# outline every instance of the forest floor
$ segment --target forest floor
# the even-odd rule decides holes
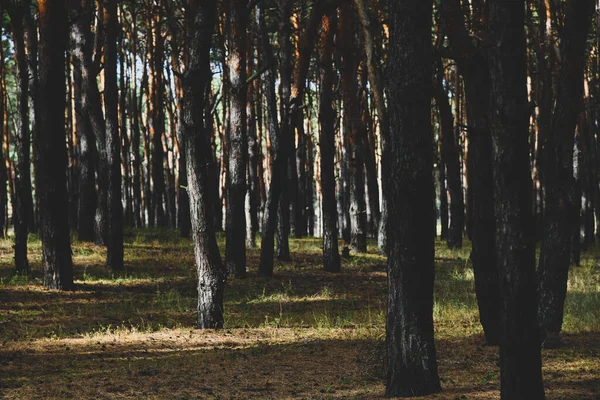
[[[44,291],[40,279],[41,247],[33,236],[29,248],[32,273],[29,279],[13,276],[12,241],[0,241],[0,397],[11,399],[365,399],[383,398],[386,286],[385,261],[370,245],[369,253],[344,259],[340,275],[321,272],[320,239],[295,239],[291,241],[292,261],[277,264],[274,278],[257,277],[258,250],[248,250],[249,277],[231,280],[226,285],[224,330],[195,330],[196,279],[191,241],[179,239],[175,231],[142,230],[126,233],[125,255],[126,271],[116,276],[104,267],[105,249],[91,244],[73,242],[75,292]],[[469,247],[450,252],[442,242],[436,242],[435,333],[442,392],[426,399],[499,399],[499,374],[497,348],[484,345],[473,289],[473,273],[468,259]],[[584,254],[582,266],[571,269],[562,346],[542,351],[547,399],[600,399],[600,248]]]

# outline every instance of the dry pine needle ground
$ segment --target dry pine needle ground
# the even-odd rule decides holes
[[[33,274],[27,279],[12,276],[12,242],[0,241],[0,396],[9,399],[328,399],[374,399],[383,397],[385,297],[386,289],[385,260],[372,249],[365,255],[356,255],[344,261],[341,275],[321,272],[319,239],[291,240],[293,262],[278,265],[275,276],[270,279],[255,276],[259,251],[248,251],[249,278],[228,281],[225,300],[226,312],[225,329],[218,331],[194,330],[195,276],[191,243],[168,231],[129,231],[126,240],[126,272],[116,277],[103,267],[105,249],[76,241],[73,246],[77,291],[66,293],[44,290],[39,282],[40,243],[33,239],[29,251]],[[468,260],[469,248],[450,252],[442,242],[436,244],[436,303],[434,312],[439,369],[444,392],[426,399],[499,399],[499,382],[497,348],[484,346],[473,290],[473,277]],[[548,399],[600,399],[600,269],[595,251],[584,255],[583,265],[572,270],[566,307],[565,330],[561,348],[543,350],[545,387]]]

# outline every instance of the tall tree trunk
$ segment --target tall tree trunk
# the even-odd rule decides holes
[[[26,4],[16,5],[10,3],[8,10],[11,19],[12,31],[14,43],[14,54],[17,70],[16,78],[17,86],[18,123],[15,136],[17,156],[17,162],[15,166],[15,197],[13,201],[13,217],[15,236],[15,269],[18,274],[28,274],[29,268],[27,257],[27,239],[29,231],[29,222],[32,217],[33,206],[30,164],[30,144],[28,92],[29,88],[29,72],[25,46],[23,21]]]
[[[492,167],[492,144],[489,119],[490,109],[490,82],[489,69],[482,49],[472,44],[471,38],[465,29],[464,17],[458,0],[445,0],[442,4],[445,29],[449,36],[451,48],[463,75],[465,83],[466,107],[468,124],[468,167],[467,171],[468,183],[468,212],[471,228],[472,249],[470,257],[473,264],[475,283],[475,288],[482,327],[488,344],[498,345],[501,333],[500,322],[500,313],[501,303],[499,287],[499,277],[496,257],[495,242],[496,223],[494,217],[494,199]]]
[[[366,212],[363,152],[359,143],[366,134],[362,133],[365,128],[360,118],[361,116],[358,100],[357,72],[358,64],[354,46],[355,40],[355,19],[352,4],[348,3],[341,7],[340,16],[340,48],[342,60],[342,84],[344,107],[344,125],[345,141],[347,145],[345,165],[348,173],[344,176],[349,179],[344,183],[348,185],[347,191],[350,222],[350,244],[358,252],[366,252]]]
[[[124,33],[122,29],[118,32],[119,48],[119,101],[118,105],[119,117],[119,129],[122,140],[121,141],[122,146],[120,150],[122,153],[123,175],[123,189],[124,191],[123,200],[125,204],[123,223],[127,226],[132,226],[134,225],[131,177],[130,142],[127,126],[127,103],[129,80],[125,72],[125,64],[126,52],[124,42]],[[122,10],[122,4],[119,8],[120,15],[123,15]]]
[[[118,32],[117,9],[117,0],[104,0],[104,25],[106,33],[104,47],[104,76],[105,80],[104,99],[106,122],[106,142],[109,177],[108,199],[109,229],[107,260],[107,266],[114,271],[119,271],[123,269],[123,211],[121,197],[121,167],[118,110],[117,59],[117,40]]]
[[[281,196],[287,175],[287,163],[285,155],[286,147],[282,144],[285,140],[280,131],[277,113],[277,102],[275,90],[275,75],[274,70],[275,62],[271,45],[269,39],[265,18],[266,0],[261,0],[256,10],[256,16],[262,52],[258,53],[264,57],[263,63],[269,66],[264,75],[264,93],[266,98],[267,122],[270,141],[271,159],[271,179],[265,207],[259,268],[259,274],[269,276],[273,274],[274,252],[274,239],[279,217],[278,212]]]
[[[388,310],[386,326],[387,368],[386,397],[425,395],[440,391],[440,386],[434,342],[433,319],[434,251],[433,225],[428,222],[432,219],[433,205],[432,189],[433,143],[430,114],[432,89],[432,54],[431,29],[432,1],[403,1],[389,1],[390,19],[390,38],[388,62],[387,91],[389,98],[389,111],[390,125],[398,130],[389,137],[389,171],[385,174],[384,185],[388,185],[388,249]]]
[[[38,77],[38,33],[37,26],[32,13],[33,9],[26,5],[24,8],[24,24],[26,37],[29,84],[28,108],[29,106],[29,119],[28,123],[31,127],[30,137],[36,137],[37,131],[41,129],[41,122],[38,110],[40,106],[38,100],[39,100],[38,91],[39,84]],[[38,232],[39,228],[39,194],[37,178],[37,168],[38,164],[34,161],[37,159],[37,144],[34,139],[32,143],[32,153],[34,178],[33,189],[35,194],[32,198],[31,211],[29,221],[29,232]]]
[[[498,0],[490,0],[489,4],[489,61],[491,89],[491,120],[493,147],[494,204],[496,220],[496,252],[500,277],[502,333],[500,339],[501,399],[544,399],[541,369],[541,354],[539,332],[536,321],[535,236],[531,202],[532,184],[529,162],[528,129],[528,107],[526,79],[525,19],[523,2],[506,2]]]
[[[163,76],[164,62],[164,40],[161,21],[162,17],[162,1],[158,1],[158,9],[153,10],[153,14],[151,18],[152,24],[152,42],[150,63],[151,116],[150,121],[152,149],[151,166],[151,172],[153,185],[152,190],[152,204],[154,211],[154,224],[158,227],[166,227],[168,224],[168,219],[163,204],[163,200],[166,196],[164,163],[165,159],[165,154],[163,148],[163,135],[165,135],[165,103],[164,99],[165,87]]]
[[[246,244],[248,248],[256,248],[256,234],[258,231],[258,208],[260,203],[258,188],[258,165],[259,151],[256,128],[255,97],[255,87],[251,84],[247,84],[246,114],[247,137],[248,143],[248,158],[247,173],[248,181],[246,197]],[[249,36],[246,52],[247,56],[247,76],[252,76],[254,68],[254,42],[252,36]]]
[[[0,87],[0,238],[5,238],[7,210],[8,203],[7,190],[8,177],[7,166],[5,159],[5,144],[8,144],[5,138],[5,113],[7,105],[6,106],[5,95],[1,84]],[[0,79],[3,80],[5,74],[4,53],[1,45],[0,47]],[[0,15],[3,15],[3,8],[0,4]],[[2,27],[0,27],[0,37],[2,34]]]
[[[288,237],[291,233],[294,237],[296,232],[297,192],[298,183],[295,156],[295,125],[293,125],[290,107],[291,92],[292,68],[291,18],[293,5],[291,0],[283,0],[280,5],[279,28],[278,34],[279,46],[280,79],[279,90],[281,122],[280,131],[283,140],[278,144],[285,147],[287,180],[285,190],[281,191],[277,222],[277,256],[279,260],[290,260],[290,255]]]
[[[210,208],[208,166],[210,156],[210,132],[205,129],[202,110],[205,108],[206,94],[212,78],[210,68],[210,51],[216,6],[215,2],[196,0],[187,0],[186,20],[189,51],[187,67],[183,80],[183,118],[189,195],[195,258],[198,275],[198,297],[197,324],[198,328],[221,328],[223,324],[223,297],[226,272],[221,260],[212,222],[207,213]]]
[[[386,143],[390,130],[386,107],[383,92],[382,75],[381,66],[377,63],[380,58],[376,52],[375,37],[383,31],[377,19],[372,16],[372,11],[368,8],[363,0],[354,0],[362,26],[367,62],[369,81],[373,91],[373,95],[380,125],[381,136],[380,134],[381,146],[385,155]],[[387,238],[387,231],[386,227],[387,213],[386,197],[387,187],[382,184],[382,199],[380,216],[377,236],[378,242],[378,247],[380,254],[386,254]],[[382,157],[381,168],[385,171],[385,157]]]
[[[97,77],[100,71],[101,48],[104,41],[103,25],[103,7],[99,6],[98,11],[98,20],[95,37],[96,46],[92,45],[89,22],[84,28],[84,37],[91,38],[85,42],[82,65],[85,69],[81,71],[84,77],[83,86],[83,93],[86,97],[89,105],[88,114],[96,139],[98,154],[97,183],[98,193],[95,219],[96,245],[108,245],[109,225],[108,202],[109,180],[108,150],[106,146],[106,126],[102,108],[101,95],[98,86]],[[89,10],[90,4],[89,0],[82,0],[82,6],[83,10]],[[95,57],[92,60],[92,52],[95,47]]]
[[[95,238],[94,223],[94,214],[96,209],[95,164],[94,160],[97,158],[95,138],[91,126],[82,90],[83,81],[81,63],[76,56],[72,57],[74,65],[73,72],[73,80],[75,104],[75,121],[76,129],[79,134],[79,156],[78,160],[79,172],[79,194],[77,210],[78,215],[77,222],[77,227],[78,239],[81,241],[93,242]],[[82,17],[81,10],[76,4],[72,9],[78,8],[77,11],[72,13],[72,17],[77,21]],[[73,54],[83,50],[77,47],[78,43],[73,39]],[[72,38],[79,33],[73,29]]]
[[[74,68],[74,79],[76,122],[77,128],[80,133],[80,194],[78,216],[78,232],[80,240],[104,243],[105,235],[105,210],[101,202],[106,203],[106,186],[101,186],[105,183],[106,161],[105,144],[99,141],[105,136],[104,125],[95,71],[93,66],[91,53],[92,41],[90,29],[92,10],[90,2],[86,0],[80,0],[71,7],[71,17],[73,21],[71,37],[72,57]],[[96,171],[98,175],[98,192],[96,192]]]
[[[594,0],[576,1],[569,0],[566,5],[566,15],[565,24],[562,30],[560,47],[561,59],[557,96],[554,108],[549,136],[545,142],[543,167],[544,205],[543,237],[540,257],[538,291],[539,298],[538,317],[543,338],[559,334],[562,324],[572,241],[575,188],[573,174],[573,157],[574,135],[578,114],[583,104],[583,74],[585,63],[586,40],[594,8]]]
[[[338,246],[337,213],[335,191],[334,161],[335,155],[335,113],[333,105],[333,88],[334,74],[332,61],[334,38],[337,28],[337,23],[335,13],[331,15],[323,17],[323,30],[321,35],[320,64],[321,89],[319,103],[320,142],[321,160],[321,177],[323,220],[323,266],[325,271],[332,272],[339,272],[341,268]]]
[[[439,113],[442,139],[441,152],[441,164],[445,166],[447,170],[448,187],[450,194],[450,210],[451,222],[448,232],[447,243],[449,248],[461,248],[464,225],[464,204],[461,180],[460,163],[460,152],[458,146],[458,141],[455,135],[454,123],[452,112],[447,93],[443,86],[444,73],[443,66],[440,59],[438,66],[440,69],[434,90],[435,98]]]
[[[132,29],[131,40],[131,72],[133,84],[130,89],[130,103],[129,101],[130,112],[132,157],[133,183],[134,218],[135,226],[139,228],[143,225],[143,220],[142,216],[143,212],[142,201],[142,165],[140,151],[140,125],[138,108],[137,76],[137,15],[134,1],[131,8]]]
[[[67,49],[68,14],[66,1],[60,0],[49,1],[39,0],[38,5],[40,29],[40,115],[42,131],[38,131],[35,138],[37,142],[38,154],[38,183],[41,215],[42,261],[44,284],[46,288],[68,290],[73,288],[73,276],[68,215],[68,199],[66,179],[67,160],[65,122],[65,100],[66,96],[65,79],[65,53]]]
[[[229,0],[228,10],[231,35],[231,40],[229,51],[228,65],[230,84],[230,125],[228,143],[228,176],[229,180],[227,191],[226,265],[229,273],[238,277],[244,277],[246,273],[245,220],[246,164],[248,150],[246,132],[246,99],[247,95],[246,72],[246,36],[247,15],[246,2],[242,0]]]

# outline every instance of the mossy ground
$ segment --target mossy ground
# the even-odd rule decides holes
[[[248,250],[249,277],[227,282],[225,299],[226,327],[219,331],[194,330],[196,294],[192,242],[178,238],[176,231],[140,230],[126,233],[125,255],[126,271],[115,276],[104,267],[105,249],[88,243],[73,242],[76,286],[74,293],[43,290],[40,279],[40,242],[33,237],[29,247],[32,272],[29,278],[13,276],[12,241],[0,241],[0,396],[9,399],[141,399],[313,399],[341,398],[372,399],[383,397],[386,288],[385,261],[371,245],[368,253],[343,260],[342,274],[322,273],[319,239],[293,239],[291,245],[293,262],[279,263],[273,278],[257,277],[258,250]],[[499,399],[499,375],[497,348],[484,345],[473,289],[473,275],[468,259],[469,247],[451,252],[442,242],[436,243],[436,285],[434,313],[439,370],[444,392],[426,399]],[[600,251],[594,250],[584,254],[582,266],[571,270],[562,347],[542,350],[547,399],[600,399]]]

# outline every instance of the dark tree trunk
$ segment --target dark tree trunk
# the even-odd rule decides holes
[[[460,162],[460,151],[458,145],[458,141],[455,135],[454,122],[452,112],[447,93],[443,86],[443,66],[440,60],[439,65],[438,78],[434,89],[435,97],[440,119],[442,141],[441,150],[441,164],[445,166],[447,170],[447,175],[448,187],[450,194],[450,210],[451,222],[448,230],[447,243],[449,248],[461,248],[464,228],[464,203],[461,179]]]
[[[165,175],[164,166],[165,156],[162,139],[165,132],[165,100],[164,102],[165,85],[163,77],[164,59],[164,38],[162,34],[161,13],[162,7],[158,11],[154,10],[155,15],[152,16],[153,30],[152,36],[153,40],[150,63],[151,71],[150,75],[151,79],[151,139],[152,143],[151,172],[153,185],[152,190],[152,204],[154,211],[154,224],[158,227],[166,227],[168,224],[168,220],[163,203],[166,195]],[[158,6],[162,6],[161,0]]]
[[[500,278],[502,330],[500,339],[501,399],[544,399],[541,369],[541,354],[539,332],[536,320],[535,237],[531,200],[532,186],[529,162],[528,129],[528,106],[526,80],[525,18],[523,2],[508,2],[493,0],[488,3],[489,9],[489,35],[490,45],[488,61],[490,70],[491,94],[491,120],[493,147],[494,206],[496,219],[496,251]]]
[[[103,31],[102,27],[103,19],[103,9],[100,5],[98,12],[99,21],[95,37],[96,45],[92,46],[90,27],[89,23],[85,26],[84,37],[91,39],[85,41],[82,64],[83,68],[82,73],[84,77],[83,86],[83,93],[87,98],[89,107],[88,114],[96,139],[98,154],[97,183],[98,193],[95,219],[96,245],[108,245],[109,226],[108,203],[109,178],[108,150],[106,146],[106,127],[102,108],[101,95],[98,88],[97,77],[100,70],[100,53],[96,53],[96,58],[92,61],[92,52],[94,48],[98,51],[103,41]],[[82,0],[82,8],[91,12],[89,0]]]
[[[596,194],[594,192],[595,181],[594,176],[594,166],[593,147],[594,139],[593,135],[594,129],[593,109],[591,105],[588,96],[586,103],[586,111],[580,115],[579,124],[581,137],[579,143],[581,151],[582,157],[580,181],[583,199],[581,207],[581,214],[583,225],[583,237],[582,250],[584,251],[594,244],[595,239],[594,202]]]
[[[42,130],[38,131],[36,137],[38,151],[38,183],[40,203],[42,250],[42,263],[45,288],[68,290],[73,288],[73,275],[68,217],[68,199],[66,178],[67,160],[65,122],[65,101],[66,97],[65,76],[65,53],[67,49],[68,18],[67,3],[60,0],[54,1],[38,0],[40,28],[40,103],[40,114]]]
[[[142,123],[142,137],[144,153],[143,154],[143,163],[146,164],[142,167],[143,177],[143,193],[144,213],[147,226],[152,227],[155,225],[154,211],[151,184],[151,168],[149,122],[152,116],[149,114],[150,104],[148,99],[150,95],[149,88],[148,62],[146,58],[143,59],[143,70],[141,83],[140,104],[139,103],[140,116],[142,111],[142,105],[145,97],[146,121],[146,125],[143,124],[143,119],[139,119]],[[152,41],[147,39],[147,46],[151,46]],[[151,33],[146,32],[147,36],[151,36]],[[151,50],[146,49],[148,53]]]
[[[29,72],[25,49],[23,18],[26,4],[18,5],[11,4],[8,10],[11,20],[12,32],[14,43],[14,54],[17,71],[16,75],[17,87],[16,93],[18,108],[18,114],[15,138],[17,157],[17,162],[15,166],[15,195],[13,199],[13,219],[15,235],[15,269],[18,274],[28,274],[29,268],[27,257],[27,239],[29,231],[29,223],[32,218],[33,207],[32,188],[30,175],[30,144],[28,91],[29,87]]]
[[[448,240],[448,224],[449,220],[448,209],[448,200],[446,182],[446,166],[443,161],[441,156],[439,156],[438,161],[439,176],[440,194],[440,207],[439,211],[441,228],[440,239],[444,240]],[[441,154],[441,147],[444,145],[439,145]],[[440,131],[440,137],[442,134]]]
[[[332,15],[323,17],[323,30],[321,35],[320,64],[321,89],[319,103],[320,140],[321,160],[321,176],[323,223],[323,266],[325,271],[332,272],[339,272],[341,268],[338,246],[337,213],[335,190],[334,162],[335,156],[335,113],[333,105],[333,94],[334,74],[332,61],[334,38],[337,28],[336,15]]]
[[[131,39],[132,37],[131,50],[131,72],[133,83],[130,89],[130,100],[129,104],[130,110],[130,121],[132,154],[133,186],[133,196],[134,218],[135,226],[139,228],[143,226],[143,220],[142,216],[143,212],[142,201],[142,179],[141,181],[142,171],[140,149],[140,125],[138,108],[137,73],[137,15],[134,1],[131,8],[132,28]]]
[[[118,110],[117,59],[117,39],[118,31],[117,8],[117,0],[105,0],[104,7],[104,27],[106,32],[104,47],[104,76],[105,80],[104,101],[106,121],[106,142],[109,177],[108,197],[109,233],[107,248],[107,266],[114,271],[119,271],[123,269],[123,211],[121,197],[121,167]]]
[[[122,153],[123,175],[123,192],[124,190],[123,200],[125,204],[123,224],[127,226],[134,226],[133,207],[133,203],[131,186],[131,179],[130,140],[127,128],[127,102],[129,81],[125,73],[125,62],[126,52],[124,42],[124,33],[122,29],[118,32],[119,48],[119,103],[118,107],[119,115],[119,129],[121,137],[121,142],[122,146],[120,150]],[[122,4],[118,9],[122,16]]]
[[[285,155],[285,148],[279,127],[277,113],[277,102],[275,90],[275,80],[273,51],[269,39],[265,18],[266,0],[261,0],[256,10],[256,18],[259,32],[262,54],[264,58],[263,63],[272,67],[264,73],[264,92],[266,99],[267,121],[271,147],[271,180],[265,208],[259,268],[259,274],[270,276],[273,272],[274,254],[274,243],[275,231],[278,225],[278,211],[281,200],[281,194],[285,183],[287,163]]]
[[[96,73],[92,77],[91,38],[90,28],[92,11],[89,1],[81,0],[73,4],[71,17],[74,22],[72,26],[72,58],[74,66],[74,80],[76,123],[80,140],[80,191],[78,215],[78,235],[80,240],[87,241],[99,240],[103,243],[104,233],[99,232],[96,228],[103,230],[105,219],[104,210],[99,203],[98,195],[103,196],[106,187],[99,186],[99,192],[97,196],[95,175],[98,171],[99,183],[104,183],[103,179],[105,156],[97,152],[97,141],[104,136],[104,122],[101,112],[98,94],[98,88],[95,79]],[[98,142],[98,148],[104,149],[104,144]],[[96,166],[101,167],[97,172]],[[102,128],[102,132],[97,131]],[[99,160],[99,164],[95,161]]]
[[[443,13],[445,21],[445,27],[449,35],[451,47],[456,57],[465,81],[466,108],[469,124],[467,133],[469,141],[468,154],[468,211],[472,244],[471,260],[473,264],[476,292],[481,322],[488,345],[498,345],[500,337],[500,310],[501,306],[495,246],[495,237],[494,200],[492,166],[492,144],[489,119],[490,108],[490,84],[489,69],[481,49],[472,45],[471,39],[465,30],[463,17],[459,0],[444,0],[443,5]]]
[[[79,188],[77,228],[78,237],[79,241],[93,242],[95,238],[94,223],[94,216],[96,207],[95,173],[96,145],[95,140],[89,120],[86,107],[83,101],[81,63],[74,57],[74,66],[73,70],[74,80],[75,116],[76,128],[78,132],[79,144]],[[77,44],[73,43],[74,47],[73,52],[81,51],[81,49],[76,49]],[[81,14],[77,13],[74,18],[81,18]],[[77,34],[74,30],[73,35]]]
[[[210,205],[213,216],[213,225],[217,232],[222,231],[223,210],[222,203],[219,191],[219,180],[220,162],[217,156],[217,148],[214,123],[214,115],[215,104],[218,99],[216,99],[214,94],[209,91],[209,99],[206,103],[205,117],[206,119],[206,128],[209,133],[211,144],[211,157],[209,166],[210,192]]]
[[[432,54],[431,29],[432,1],[403,1],[389,1],[390,19],[390,37],[387,81],[390,127],[397,129],[389,138],[389,170],[384,178],[384,185],[388,185],[388,249],[388,310],[386,328],[387,365],[386,396],[420,396],[440,392],[440,386],[434,342],[433,319],[434,251],[433,225],[427,222],[432,219],[433,205],[432,189],[433,143],[430,118],[432,87]]]
[[[583,75],[585,63],[586,40],[594,8],[594,0],[567,1],[565,25],[561,32],[560,50],[561,54],[561,62],[556,99],[549,136],[545,142],[543,169],[544,203],[543,236],[538,273],[538,293],[539,297],[538,316],[542,337],[559,334],[562,324],[572,243],[572,237],[575,208],[575,184],[573,176],[573,157],[574,135],[578,114],[583,104]]]
[[[31,127],[30,137],[35,138],[37,134],[36,132],[41,129],[41,122],[39,113],[38,90],[39,85],[38,76],[38,33],[37,26],[32,13],[33,9],[29,6],[25,5],[24,12],[24,24],[26,37],[28,66],[29,86],[28,106],[29,108],[29,124]],[[32,159],[34,180],[33,189],[35,194],[32,198],[31,209],[29,220],[29,232],[39,232],[39,190],[37,184],[37,169],[38,163],[34,162],[37,158],[37,143],[33,139],[32,146]]]
[[[360,118],[361,114],[358,102],[357,70],[358,66],[355,47],[356,27],[355,14],[351,3],[341,6],[340,17],[340,41],[339,45],[342,59],[342,84],[344,107],[344,139],[347,145],[346,154],[347,181],[344,183],[348,185],[347,196],[350,221],[350,244],[357,252],[366,252],[366,236],[367,232],[366,219],[365,187],[363,153],[360,142],[366,135],[364,126]]]
[[[362,24],[368,70],[369,79],[373,92],[373,96],[379,119],[381,135],[380,134],[381,146],[385,154],[386,141],[389,136],[389,123],[383,93],[382,77],[381,68],[378,64],[379,56],[376,52],[377,48],[374,42],[377,34],[381,35],[382,30],[380,24],[367,7],[364,0],[354,0]],[[382,191],[381,208],[377,234],[378,244],[378,249],[381,255],[386,253],[387,239],[387,232],[386,225],[387,215],[386,194],[387,188],[383,184]],[[384,168],[384,161],[382,156],[381,168]]]
[[[250,248],[256,248],[256,234],[258,231],[258,208],[260,203],[258,188],[258,168],[259,150],[257,138],[255,104],[255,86],[248,83],[247,88],[246,115],[246,119],[248,146],[248,160],[247,173],[248,181],[246,197],[246,245]],[[251,76],[254,69],[254,49],[252,36],[250,36],[248,41],[247,56],[247,75]]]
[[[187,68],[183,80],[183,118],[188,180],[188,193],[190,200],[190,207],[195,257],[198,274],[198,315],[197,324],[198,328],[221,328],[223,324],[223,297],[226,272],[221,260],[212,221],[208,216],[210,205],[208,165],[211,156],[210,133],[206,128],[202,117],[206,99],[207,88],[211,83],[210,52],[216,6],[215,2],[196,0],[188,0],[186,10],[188,54]]]
[[[246,36],[247,15],[246,2],[242,0],[229,0],[228,13],[231,35],[231,40],[229,50],[228,65],[230,84],[230,125],[228,141],[228,169],[226,233],[226,262],[228,273],[237,277],[242,277],[246,276],[245,215],[246,173],[246,163],[248,151],[246,132],[246,99],[247,95],[246,72]]]
[[[5,147],[5,120],[6,103],[3,89],[0,84],[0,238],[4,239],[6,236],[6,223],[8,200],[7,186],[8,176],[4,153]],[[4,53],[0,45],[0,79],[3,79],[5,73],[4,66]],[[0,4],[0,15],[3,15],[3,8]],[[2,34],[2,27],[0,27],[0,37]]]
[[[280,79],[279,90],[281,122],[280,131],[282,140],[278,144],[285,147],[284,152],[286,158],[286,166],[287,182],[283,181],[286,189],[281,191],[277,222],[277,259],[285,261],[290,260],[289,243],[288,239],[290,234],[295,236],[296,230],[295,224],[296,220],[297,174],[295,156],[295,131],[293,123],[297,121],[290,115],[292,111],[290,106],[292,70],[291,18],[293,5],[291,0],[283,0],[280,5],[279,38],[279,65]]]

